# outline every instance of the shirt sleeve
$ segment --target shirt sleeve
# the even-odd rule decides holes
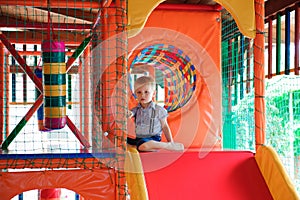
[[[163,119],[167,117],[168,117],[168,113],[166,109],[160,106],[156,106],[157,108],[156,107],[158,119]]]

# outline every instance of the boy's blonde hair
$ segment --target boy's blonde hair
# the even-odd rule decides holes
[[[134,91],[135,91],[139,88],[145,85],[150,85],[151,87],[151,89],[155,90],[155,88],[156,84],[154,79],[150,76],[142,76],[135,80],[134,85]]]

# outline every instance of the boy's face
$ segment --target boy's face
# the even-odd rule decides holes
[[[136,89],[135,93],[138,101],[143,107],[147,107],[152,100],[152,98],[153,98],[155,94],[155,90],[153,88],[150,84],[146,84],[142,86],[137,89]]]

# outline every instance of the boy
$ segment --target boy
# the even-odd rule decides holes
[[[155,95],[155,86],[156,84],[153,78],[149,76],[142,76],[135,81],[134,86],[134,91],[136,95],[137,99],[139,103],[137,107],[136,107],[131,110],[133,118],[135,116],[135,127],[136,137],[135,139],[127,138],[127,143],[131,145],[135,145],[139,151],[155,151],[161,149],[179,151],[185,150],[183,144],[174,142],[171,133],[167,120],[168,113],[164,108],[154,103],[152,100]],[[162,132],[163,132],[168,142],[161,142],[161,136]]]

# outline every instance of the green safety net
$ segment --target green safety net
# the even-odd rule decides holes
[[[230,14],[225,11],[222,14],[222,81],[223,129],[223,145],[224,149],[245,150],[255,151],[254,91],[254,75],[253,40],[245,37],[240,33]],[[278,153],[289,175],[294,182],[297,190],[300,191],[300,187],[299,142],[300,120],[299,122],[300,108],[299,98],[300,88],[300,77],[291,73],[290,75],[280,75],[268,79],[266,74],[265,84],[266,121],[266,144],[272,146]],[[268,56],[266,48],[265,61],[265,73],[268,73],[267,64]],[[272,45],[275,52],[276,45]],[[275,59],[273,63],[275,66]]]

